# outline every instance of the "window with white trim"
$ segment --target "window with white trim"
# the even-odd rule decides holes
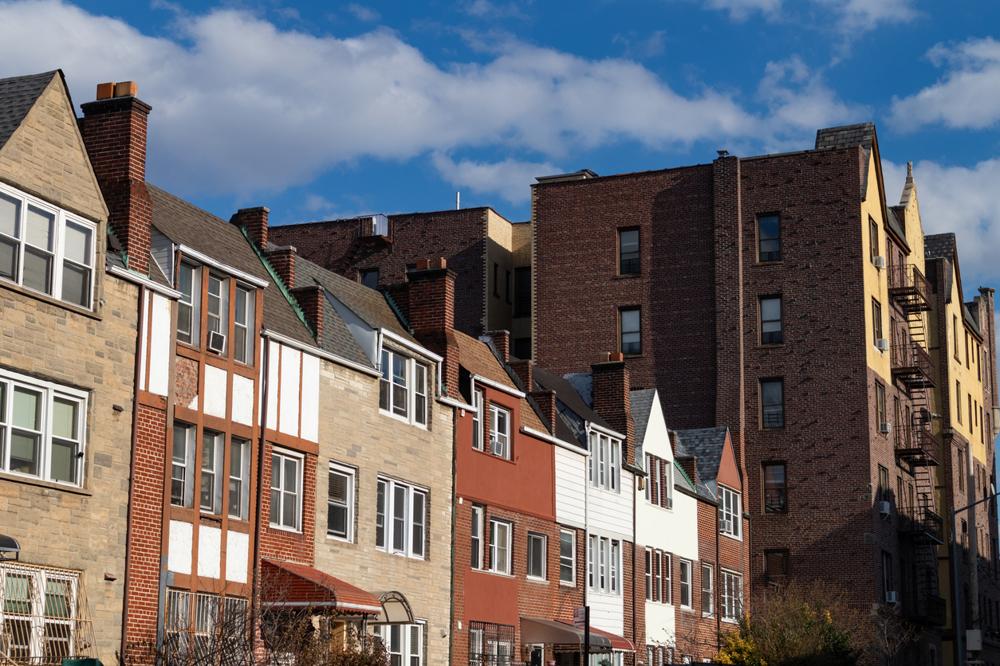
[[[588,581],[592,591],[621,595],[621,540],[591,534],[587,555],[588,571]]]
[[[0,470],[12,473],[80,487],[83,482],[87,402],[86,392],[14,373],[0,370]]]
[[[9,563],[0,563],[0,593],[4,602],[0,605],[0,633],[4,656],[19,664],[58,664],[84,647],[78,640],[84,640],[85,636],[77,636],[78,614],[78,574],[65,571],[55,571]]]
[[[646,454],[646,466],[647,480],[645,492],[645,497],[651,504],[672,510],[673,492],[673,475],[672,462],[650,454]]]
[[[0,185],[0,277],[27,288],[88,309],[92,308],[94,273],[96,225],[9,187]]]
[[[472,413],[473,417],[473,448],[482,451],[484,447],[484,395],[483,391],[479,389],[474,389],[472,395],[472,404],[474,408]]]
[[[474,569],[480,570],[484,568],[484,542],[485,508],[479,505],[473,505],[471,509],[470,559],[470,566]]]
[[[669,553],[663,553],[662,560],[663,584],[663,589],[661,599],[664,603],[672,604],[672,555]]]
[[[228,335],[229,297],[229,280],[214,273],[208,272],[207,299],[207,327],[209,332],[215,332],[224,336]],[[221,353],[225,353],[227,347],[223,344]]]
[[[564,585],[575,586],[576,577],[575,564],[576,546],[575,542],[576,534],[574,530],[560,530],[560,583]]]
[[[702,614],[711,616],[714,612],[714,570],[711,564],[702,564],[701,594]]]
[[[528,532],[527,537],[527,577],[533,579],[546,580],[547,538],[544,534]]]
[[[680,605],[685,608],[692,608],[692,562],[689,560],[681,559],[679,564],[680,568]]]
[[[270,526],[297,531],[301,531],[302,478],[303,466],[303,460],[301,456],[284,451],[275,449],[272,453],[271,464]]]
[[[175,421],[173,428],[172,460],[171,471],[171,505],[191,508],[193,506],[194,482],[194,466],[196,443],[195,437],[196,431],[194,426]]]
[[[591,430],[589,437],[590,450],[589,463],[589,478],[592,486],[615,492],[619,491],[620,484],[621,450],[621,441]]]
[[[490,519],[490,571],[508,575],[512,574],[512,524],[507,521],[496,519]]]
[[[410,624],[388,624],[376,625],[375,632],[382,640],[385,647],[390,666],[424,666],[424,638],[425,624],[421,622]]]
[[[379,476],[377,483],[377,502],[376,545],[379,549],[402,556],[421,559],[425,557],[426,543],[427,508],[427,492],[411,485]]]
[[[738,539],[742,539],[742,521],[741,498],[740,493],[719,484],[720,497],[719,510],[719,529],[722,534]]]
[[[177,334],[178,340],[195,346],[200,346],[200,337],[199,333],[201,297],[201,269],[183,260],[179,266],[177,276],[177,289],[181,294],[178,303]]]
[[[201,511],[212,514],[221,514],[222,486],[221,480],[224,445],[224,434],[205,430],[203,436],[201,462],[200,507]]]
[[[418,425],[426,426],[428,405],[427,367],[414,359],[383,347],[381,354],[381,370],[379,400],[379,407],[382,412]]]
[[[255,292],[251,288],[238,283],[235,288],[234,331],[233,351],[235,360],[245,364],[252,364],[254,359],[255,301]]]
[[[356,472],[354,468],[330,462],[328,472],[328,492],[327,535],[334,538],[351,542],[353,538],[355,499]]]
[[[490,408],[491,426],[490,431],[491,451],[493,455],[506,459],[511,459],[510,434],[510,411],[491,403]]]
[[[250,460],[250,441],[235,437],[231,437],[230,448],[229,480],[228,491],[228,515],[233,518],[246,521],[249,517],[249,482]]]
[[[722,569],[720,580],[721,584],[722,620],[737,622],[741,616],[743,611],[743,578],[740,574]]]

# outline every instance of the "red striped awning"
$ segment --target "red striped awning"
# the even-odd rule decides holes
[[[616,650],[634,652],[635,650],[634,644],[628,639],[600,629],[595,627],[591,626],[590,630],[591,634],[595,634],[606,638],[610,641],[612,649]]]
[[[263,603],[276,606],[320,606],[331,607],[346,615],[377,615],[383,612],[382,604],[379,598],[373,594],[310,566],[298,563],[263,559],[261,570],[263,580],[261,593]]]

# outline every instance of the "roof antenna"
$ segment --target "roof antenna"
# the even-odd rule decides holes
[[[457,211],[458,210],[462,207],[461,206],[460,191],[456,191],[455,206]]]

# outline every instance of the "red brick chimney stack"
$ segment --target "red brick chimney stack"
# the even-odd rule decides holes
[[[453,349],[455,296],[455,273],[447,268],[447,262],[445,258],[422,259],[407,274],[407,289],[406,300],[410,325],[414,335],[426,348],[444,357],[442,365],[442,382],[450,396],[459,397],[459,363],[457,350]]]
[[[510,331],[501,329],[500,330],[490,331],[485,334],[492,340],[493,345],[502,361],[507,364],[510,360]]]
[[[78,123],[96,176],[109,210],[109,222],[127,254],[129,267],[142,273],[148,273],[151,241],[152,211],[145,180],[148,117],[151,107],[137,98],[137,86],[133,81],[100,83],[97,87],[96,100],[82,105],[84,117]]]
[[[289,289],[295,289],[295,264],[297,252],[295,246],[283,246],[264,253],[266,258],[281,279]]]
[[[524,360],[517,359],[508,361],[509,366],[519,378],[526,393],[530,393],[534,390],[533,377],[533,361],[529,360]]]
[[[606,361],[592,364],[592,398],[594,410],[615,430],[626,435],[624,460],[635,466],[634,425],[631,417],[630,396],[630,381],[629,372],[621,353],[609,353]]]
[[[546,426],[552,435],[556,435],[557,403],[556,392],[552,390],[537,390],[530,393],[531,397],[537,405],[541,414],[542,421]]]
[[[232,216],[230,222],[239,227],[245,228],[249,239],[255,244],[257,248],[264,252],[268,251],[269,208],[261,206],[257,207],[240,209]]]
[[[305,315],[307,320],[313,329],[317,340],[321,338],[323,331],[323,327],[325,292],[321,286],[317,285],[311,285],[294,288],[290,290],[302,309]]]

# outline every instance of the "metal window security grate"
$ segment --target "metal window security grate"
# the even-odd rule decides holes
[[[515,626],[472,621],[469,624],[469,666],[511,666],[514,662]]]
[[[224,656],[221,663],[243,663],[239,656],[249,657],[252,651],[248,630],[249,625],[248,600],[235,597],[224,597],[203,593],[194,593],[168,588],[163,645],[162,651],[168,663],[212,664]]]
[[[13,564],[0,563],[0,662],[6,666],[25,664],[36,666],[60,665],[66,657],[95,657],[93,626],[86,613],[87,604],[78,572],[38,567],[23,563]]]

